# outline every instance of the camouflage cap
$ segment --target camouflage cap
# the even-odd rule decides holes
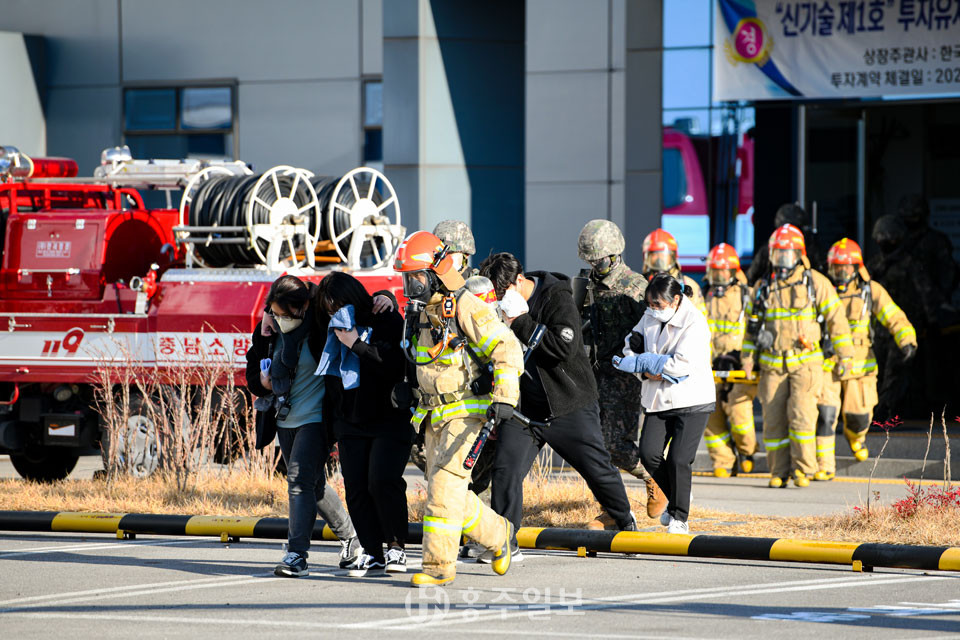
[[[444,220],[437,224],[433,232],[451,251],[463,253],[469,256],[475,255],[476,251],[475,240],[469,226],[464,222],[457,220]]]
[[[618,226],[609,220],[596,219],[588,222],[583,228],[578,237],[578,254],[581,259],[587,262],[592,262],[608,256],[622,254],[625,248],[625,240]]]
[[[876,222],[873,229],[872,236],[875,241],[879,243],[899,244],[904,239],[908,232],[907,228],[901,217],[892,214],[888,214],[879,218]]]

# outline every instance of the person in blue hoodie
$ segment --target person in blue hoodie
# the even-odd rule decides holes
[[[357,279],[345,273],[333,271],[319,283],[318,310],[329,323],[327,342],[317,371],[325,375],[324,413],[331,419],[337,440],[348,509],[365,553],[347,569],[352,577],[372,576],[406,571],[405,545],[408,518],[404,472],[414,435],[408,410],[393,407],[390,393],[404,378],[406,362],[401,347],[404,320],[396,310],[374,313],[374,299]]]

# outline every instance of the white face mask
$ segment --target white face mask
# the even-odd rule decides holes
[[[513,289],[508,289],[499,303],[499,307],[506,318],[515,318],[529,311],[528,305],[526,301],[520,293]]]
[[[281,317],[275,317],[274,319],[278,326],[279,330],[283,333],[288,333],[294,330],[302,324],[303,320],[299,318]]]
[[[645,315],[647,315],[662,323],[668,322],[676,314],[677,309],[670,307],[662,309],[655,309],[648,307],[645,311]]]

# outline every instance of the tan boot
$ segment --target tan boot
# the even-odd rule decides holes
[[[646,480],[647,496],[647,513],[649,518],[658,518],[665,510],[669,502],[657,484],[651,477]]]
[[[603,511],[592,521],[587,524],[587,529],[592,530],[619,530],[619,527],[612,517],[605,511]]]

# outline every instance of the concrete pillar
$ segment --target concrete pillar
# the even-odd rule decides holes
[[[393,0],[384,3],[384,169],[398,190],[408,230],[430,229],[442,219],[461,219],[472,225],[480,259],[493,249],[523,255],[523,114],[524,87],[523,76],[524,7],[513,2],[455,3],[425,0]]]

